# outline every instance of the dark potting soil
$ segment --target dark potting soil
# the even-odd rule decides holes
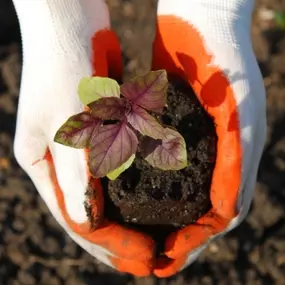
[[[188,167],[179,171],[164,171],[154,168],[138,154],[132,166],[118,177],[115,181],[104,180],[105,204],[105,215],[107,219],[132,226],[139,230],[146,232],[159,239],[169,232],[194,222],[209,210],[211,206],[209,191],[216,157],[216,147],[217,137],[213,120],[205,111],[196,97],[191,87],[180,79],[169,79],[167,106],[161,118],[162,123],[176,128],[186,141],[188,160]]]

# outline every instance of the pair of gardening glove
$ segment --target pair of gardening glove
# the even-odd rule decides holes
[[[153,45],[153,55],[152,70],[165,69],[182,77],[192,86],[198,98],[208,113],[214,117],[218,139],[216,164],[213,174],[210,193],[212,208],[195,223],[170,234],[166,239],[164,257],[155,258],[154,241],[149,236],[104,219],[98,228],[92,230],[84,205],[87,199],[94,217],[100,217],[104,203],[100,181],[92,178],[88,170],[85,151],[67,147],[54,142],[54,136],[59,127],[71,116],[85,110],[76,92],[80,78],[93,75],[107,77],[120,78],[122,71],[120,47],[117,37],[110,29],[109,15],[105,0],[13,0],[20,22],[23,44],[23,67],[14,150],[17,161],[30,177],[55,218],[74,241],[100,261],[121,271],[140,276],[154,274],[159,277],[171,276],[193,262],[211,241],[236,227],[246,216],[252,200],[259,163],[265,140],[266,127],[265,108],[265,92],[261,75],[252,48],[250,32],[254,0],[160,0],[158,4],[156,36]],[[94,193],[88,198],[84,195],[88,187]]]

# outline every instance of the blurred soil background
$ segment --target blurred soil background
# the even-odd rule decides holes
[[[0,0],[0,7],[0,285],[92,285],[158,285],[272,285],[285,285],[285,31],[277,28],[271,19],[272,12],[285,10],[284,0],[257,0],[252,29],[253,44],[264,78],[267,94],[268,133],[266,146],[262,160],[254,199],[250,213],[240,227],[211,245],[192,266],[171,278],[158,280],[154,277],[138,278],[125,274],[119,274],[99,263],[75,244],[62,230],[51,215],[31,182],[15,161],[12,148],[14,135],[21,68],[21,43],[17,19],[11,0]],[[150,68],[151,54],[151,42],[154,35],[156,0],[108,0],[113,26],[117,32],[121,42],[127,77],[146,71]]]

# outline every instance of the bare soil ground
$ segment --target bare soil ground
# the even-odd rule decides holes
[[[200,257],[196,263],[182,272],[171,278],[159,280],[153,277],[145,278],[135,278],[126,274],[119,274],[99,263],[81,249],[64,233],[47,209],[30,180],[14,160],[12,148],[15,126],[19,84],[21,68],[21,46],[16,16],[10,0],[1,0],[0,9],[0,184],[0,285],[32,285],[36,284],[47,285],[89,285],[93,284],[122,285],[217,285],[285,285],[285,31],[280,31],[270,26],[260,15],[261,8],[267,8],[281,10],[283,0],[258,0],[252,30],[254,47],[261,67],[267,92],[268,135],[266,146],[260,167],[259,176],[254,199],[250,213],[240,227],[211,245]],[[133,1],[121,0],[109,0],[112,23],[121,40],[127,76],[149,70],[151,55],[150,53],[155,21],[156,0]]]

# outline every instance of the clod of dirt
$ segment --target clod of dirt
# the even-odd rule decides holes
[[[164,171],[154,168],[138,154],[135,161],[132,166],[114,181],[104,181],[106,206],[105,213],[106,218],[115,221],[135,226],[140,230],[149,232],[153,236],[155,236],[156,229],[159,228],[167,232],[194,222],[201,216],[208,211],[211,205],[209,194],[211,181],[216,157],[216,146],[217,138],[213,121],[200,104],[193,91],[185,82],[173,77],[170,81],[168,91],[168,106],[165,110],[161,118],[163,124],[169,125],[175,127],[184,138],[187,146],[188,163],[188,167],[179,171]]]

